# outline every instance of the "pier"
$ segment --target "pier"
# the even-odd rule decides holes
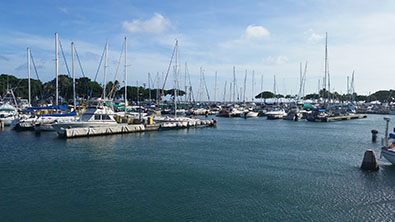
[[[324,118],[324,122],[335,121],[347,120],[363,118],[367,118],[368,115],[366,114],[351,114],[347,115],[342,115],[330,117],[326,117]]]
[[[217,120],[200,120],[194,124],[190,124],[189,122],[174,122],[170,124],[169,123],[151,124],[121,124],[113,126],[90,127],[78,128],[73,128],[63,129],[60,131],[58,131],[59,136],[67,138],[82,137],[103,135],[122,134],[127,133],[131,133],[153,131],[157,131],[161,129],[178,129],[194,127],[211,127],[216,125]]]

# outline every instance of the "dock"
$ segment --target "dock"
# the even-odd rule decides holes
[[[119,134],[132,133],[152,131],[157,131],[161,129],[178,129],[194,127],[211,127],[216,125],[217,120],[200,120],[195,124],[190,124],[183,122],[164,123],[156,124],[131,124],[123,123],[118,125],[112,126],[91,127],[62,129],[61,131],[58,131],[59,136],[66,137],[64,138],[85,137],[91,136],[106,135]]]
[[[368,115],[366,114],[351,114],[347,115],[331,116],[323,118],[323,122],[338,121],[347,120],[363,118],[367,118]]]

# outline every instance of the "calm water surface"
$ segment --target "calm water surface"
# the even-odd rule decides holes
[[[393,221],[395,217],[395,166],[381,158],[379,172],[367,173],[359,169],[365,149],[372,148],[378,151],[379,144],[372,144],[370,130],[378,129],[382,136],[384,129],[383,116],[370,115],[367,119],[326,123],[295,122],[279,120],[253,119],[220,119],[217,128],[206,128],[69,139],[59,139],[55,133],[42,133],[40,137],[31,132],[17,132],[7,129],[0,132],[0,221],[197,221]],[[393,117],[392,129],[395,121]]]

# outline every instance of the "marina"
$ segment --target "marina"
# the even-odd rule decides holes
[[[346,220],[363,220],[371,217],[381,221],[391,216],[391,197],[395,195],[392,185],[395,180],[395,171],[392,164],[380,156],[380,143],[371,143],[370,129],[378,129],[380,141],[386,126],[382,115],[369,115],[369,118],[319,124],[307,121],[296,122],[261,118],[221,118],[215,127],[143,132],[79,138],[68,140],[61,139],[53,132],[43,132],[38,136],[28,131],[17,132],[6,127],[0,134],[2,141],[0,160],[1,166],[1,189],[2,196],[0,212],[2,219],[8,221],[17,218],[34,218],[38,220],[61,217],[68,221],[83,217],[87,220],[152,220],[159,218],[166,220],[262,220],[290,220],[295,221],[316,220],[323,221]],[[359,169],[365,149],[373,149],[379,159],[380,170],[375,173],[364,172]],[[390,130],[395,126],[390,121]],[[375,210],[370,211],[372,204]]]
[[[0,8],[0,159],[0,222],[35,221],[244,221],[289,221],[294,222],[317,221],[394,221],[395,203],[395,96],[393,55],[395,51],[395,31],[391,28],[395,22],[395,1],[369,1],[347,0],[313,1],[309,0],[289,1],[256,0],[244,1],[135,1],[21,1],[3,1]]]

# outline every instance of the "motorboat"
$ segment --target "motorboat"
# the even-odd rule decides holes
[[[3,121],[5,126],[10,126],[13,120],[14,121],[17,117],[18,113],[16,108],[8,103],[6,103],[0,106],[0,120]]]
[[[78,120],[74,121],[59,123],[59,122],[52,125],[59,134],[63,134],[65,129],[72,128],[89,128],[107,126],[113,126],[118,124],[115,118],[115,112],[109,107],[104,105],[104,103],[100,100],[96,101],[91,101],[86,110],[82,114]]]
[[[279,107],[275,107],[275,108],[265,114],[267,117],[267,119],[281,119],[285,116],[287,115],[287,114],[283,108]]]

